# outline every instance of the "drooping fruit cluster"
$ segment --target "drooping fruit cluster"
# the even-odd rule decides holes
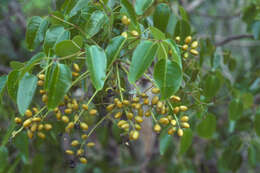
[[[178,35],[175,39],[176,43],[178,44],[182,44],[181,47],[181,48],[183,51],[183,56],[184,58],[188,58],[189,56],[189,54],[191,54],[198,57],[199,53],[197,49],[199,45],[198,41],[196,40],[193,41],[192,36],[187,36],[183,41],[182,38],[179,36]]]

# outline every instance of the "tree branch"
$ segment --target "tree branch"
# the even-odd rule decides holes
[[[223,20],[229,20],[239,17],[241,13],[239,12],[238,12],[233,15],[225,15],[227,16],[223,15],[217,15],[215,16],[203,13],[193,13],[195,14],[202,17],[209,18],[214,20],[218,19]]]
[[[216,46],[219,47],[217,46],[222,46],[226,44],[235,40],[240,40],[241,39],[248,38],[253,39],[254,38],[252,34],[240,34],[242,35],[237,35],[231,36],[219,42],[215,43]]]

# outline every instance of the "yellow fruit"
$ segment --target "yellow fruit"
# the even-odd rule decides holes
[[[69,155],[73,155],[75,153],[71,150],[66,150],[65,153]]]
[[[185,52],[183,56],[185,59],[189,57],[189,53],[187,52]]]
[[[170,135],[173,135],[176,130],[176,128],[175,127],[171,127],[168,131],[169,136]]]
[[[72,105],[73,110],[78,110],[79,106],[77,103],[73,103],[73,107]]]
[[[197,50],[193,49],[191,49],[190,52],[192,55],[197,56],[199,53]]]
[[[29,130],[27,130],[27,137],[28,135],[29,139],[32,139],[34,134],[34,133]]]
[[[160,123],[164,125],[170,124],[169,123],[169,122],[168,118],[162,117],[164,118],[160,118],[159,120],[159,124]]]
[[[95,143],[93,142],[89,142],[88,144],[87,142],[87,147],[94,147],[95,145]]]
[[[74,123],[73,122],[69,122],[67,126],[68,129],[70,129],[74,128]]]
[[[152,99],[151,103],[153,104],[151,105],[156,105],[158,103],[159,99],[159,97],[158,96],[154,96]]]
[[[114,103],[116,103],[120,101],[118,98],[114,98]]]
[[[43,86],[44,84],[45,83],[41,80],[40,79],[37,83],[38,86]]]
[[[159,94],[160,93],[160,89],[158,88],[152,88],[151,92],[154,94]]]
[[[72,72],[72,76],[74,77],[78,77],[79,75],[80,74],[76,72]]]
[[[34,132],[37,130],[37,124],[35,123],[33,123],[30,129],[33,133]]]
[[[136,30],[132,30],[134,31],[131,31],[131,34],[136,37],[140,36],[139,35],[139,34]]]
[[[185,52],[188,48],[188,45],[186,44],[185,43],[182,47],[182,48]]]
[[[181,41],[181,39],[178,35],[175,39],[177,43]]]
[[[139,123],[142,123],[143,122],[143,118],[140,116],[135,116],[135,121]]]
[[[27,117],[31,117],[32,115],[32,114],[31,110],[27,109],[25,112],[25,114]]]
[[[176,124],[176,120],[171,120],[171,125],[175,126]]]
[[[90,115],[93,116],[97,115],[97,110],[95,109],[91,109],[89,112]]]
[[[88,110],[88,106],[86,104],[82,104],[82,108],[87,111]]]
[[[181,106],[180,107],[180,111],[187,111],[188,109],[188,107],[183,105]]]
[[[181,116],[181,121],[184,122],[185,122],[189,121],[189,117],[187,116],[183,116],[182,118]]]
[[[26,128],[30,126],[32,122],[32,120],[30,119],[28,119],[23,122],[23,127]]]
[[[139,133],[138,131],[134,130],[135,131],[131,131],[130,134],[130,140],[137,140],[138,139],[140,134]]]
[[[170,100],[174,102],[178,102],[181,101],[181,98],[177,96],[174,95],[170,97]]]
[[[74,147],[79,145],[79,141],[78,140],[74,140],[71,142],[71,146]]]
[[[14,120],[16,124],[20,124],[22,121],[22,119],[18,117],[14,117],[16,118]]]
[[[114,118],[118,119],[119,118],[123,115],[122,114],[121,112],[117,112],[114,116]]]
[[[142,117],[143,115],[143,109],[138,109],[138,116]]]
[[[59,120],[61,119],[61,112],[60,111],[55,114],[58,121]]]
[[[146,118],[147,117],[151,116],[151,111],[147,110],[145,113]]]
[[[59,107],[56,107],[54,110],[55,113],[59,112]]]
[[[135,124],[135,129],[139,131],[141,130],[141,125],[139,124]]]
[[[81,71],[80,70],[80,68],[78,64],[74,63],[73,65],[73,69],[77,72]]]
[[[179,128],[177,134],[178,132],[178,136],[182,137],[183,135],[183,130]]]
[[[38,113],[38,109],[35,107],[34,107],[31,109],[35,112],[33,113]]]
[[[123,103],[119,101],[116,103],[116,105],[120,110],[123,106]]]
[[[64,113],[65,111],[65,114],[71,114],[72,113],[72,109],[68,108],[69,109],[65,109]]]
[[[174,114],[175,114],[179,113],[180,109],[180,107],[175,107],[173,110]]]
[[[128,112],[126,115],[129,120],[133,119],[134,115],[132,114],[134,113]]]
[[[163,107],[163,103],[160,101],[158,101],[157,105],[157,109],[161,109]]]
[[[44,133],[40,132],[37,133],[37,134],[39,138],[44,139],[46,138],[44,137],[46,137]]]
[[[161,130],[161,126],[159,124],[155,124],[154,129],[155,132],[159,133]]]
[[[79,156],[83,154],[84,152],[84,150],[82,149],[78,149],[77,152],[77,156]]]
[[[52,129],[52,125],[50,124],[45,124],[44,127],[44,129],[48,131]]]
[[[44,127],[44,125],[43,124],[39,124],[38,127],[38,131],[41,131]]]
[[[85,134],[83,134],[82,136],[81,134],[81,139],[85,140],[89,137]]]
[[[128,129],[130,127],[128,123],[126,123],[120,126],[122,127],[120,128],[124,129]]]
[[[45,93],[42,97],[42,102],[46,103],[48,101],[48,97]]]
[[[184,128],[190,128],[190,127],[189,123],[185,122],[181,123],[181,126]]]
[[[147,98],[149,96],[145,93],[142,93],[139,95],[143,98]]]
[[[112,111],[114,109],[115,105],[116,104],[111,104],[107,106],[106,109],[108,112]]]
[[[149,103],[149,98],[145,98],[143,102],[144,105],[148,105]]]
[[[124,25],[128,25],[129,24],[128,21],[128,17],[124,15],[121,19],[121,21]]]
[[[123,32],[122,34],[121,32],[121,36],[125,37],[126,39],[128,36],[127,32]]]
[[[62,116],[61,119],[64,123],[68,123],[69,122],[69,118],[66,116]]]
[[[86,123],[82,122],[80,124],[80,128],[85,131],[89,130],[88,129],[88,125]]]
[[[126,106],[127,106],[131,103],[127,100],[123,100],[123,104]]]
[[[38,92],[41,94],[45,94],[46,93],[44,89],[43,91],[42,89]]]
[[[139,103],[138,102],[135,106],[135,109],[141,109],[142,105]]]
[[[185,43],[187,44],[191,43],[192,39],[192,37],[191,36],[187,36],[185,39]]]
[[[45,79],[45,75],[43,74],[39,74],[38,77],[40,80],[44,80]]]
[[[131,100],[136,103],[140,101],[140,98],[139,97],[135,97]]]
[[[192,50],[193,49],[196,49],[198,46],[198,41],[193,41],[191,45]]]
[[[83,164],[87,164],[87,159],[84,157],[80,157],[80,162]]]
[[[117,125],[120,129],[122,125],[126,123],[128,123],[124,120],[120,120],[117,124]]]

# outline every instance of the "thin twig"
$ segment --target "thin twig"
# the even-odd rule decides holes
[[[226,44],[235,40],[240,40],[241,39],[248,38],[253,39],[254,38],[252,34],[243,34],[239,35],[236,35],[228,37],[225,39],[219,42],[215,43],[216,46],[219,47],[217,46],[222,46]]]

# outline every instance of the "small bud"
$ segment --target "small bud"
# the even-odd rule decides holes
[[[123,100],[123,104],[126,106],[127,106],[131,103],[127,100]]]
[[[183,105],[179,107],[180,109],[180,111],[187,111],[188,109],[188,107]]]
[[[90,115],[93,116],[97,115],[97,110],[95,109],[91,109],[89,112]]]
[[[77,72],[80,72],[80,68],[78,64],[74,63],[73,65],[73,69]]]
[[[130,134],[130,140],[137,140],[139,137],[139,132],[135,130],[133,131],[131,131]]]
[[[154,94],[159,94],[160,93],[160,89],[158,88],[152,88],[151,92]]]
[[[128,21],[128,17],[124,15],[121,19],[121,21],[124,25],[128,25],[129,24]]]
[[[171,125],[175,126],[176,124],[176,120],[171,120]]]
[[[14,117],[16,118],[14,120],[16,124],[20,124],[22,121],[22,119],[18,117]]]
[[[82,136],[81,134],[81,139],[85,140],[89,137],[85,134],[83,134]]]
[[[155,132],[159,133],[161,130],[161,126],[159,124],[155,124],[154,129]]]
[[[86,123],[82,122],[80,124],[80,128],[85,131],[89,130],[88,129],[88,125]]]
[[[192,37],[191,36],[187,36],[185,39],[185,43],[187,44],[191,43],[192,39]]]
[[[156,105],[158,103],[159,99],[159,97],[158,96],[154,96],[152,99],[151,103],[153,104],[151,105]]]
[[[175,39],[177,43],[181,41],[181,39],[178,35]]]
[[[38,86],[43,86],[44,84],[45,83],[41,80],[40,79],[37,83]]]
[[[69,109],[65,109],[64,113],[65,111],[65,114],[71,114],[72,113],[72,109],[68,108]]]
[[[185,122],[181,123],[181,126],[184,128],[190,128],[190,127],[189,123]]]
[[[27,109],[25,112],[25,114],[27,117],[31,117],[32,115],[32,114],[31,110]]]
[[[179,128],[177,134],[178,132],[178,136],[181,137],[183,136],[183,130]]]
[[[170,100],[174,102],[178,102],[181,101],[181,98],[177,96],[174,95],[170,97]]]
[[[87,159],[84,157],[80,157],[80,162],[83,164],[87,164]]]
[[[114,116],[114,118],[118,119],[122,116],[122,112],[117,112]]]
[[[79,145],[79,141],[78,140],[74,140],[71,142],[71,146],[74,147],[78,146]]]
[[[31,119],[27,119],[27,120],[23,122],[23,127],[26,128],[30,126],[32,122],[32,120]]]
[[[139,35],[139,34],[136,30],[132,30],[134,31],[131,31],[131,34],[136,37],[140,36]]]
[[[66,150],[65,153],[69,155],[73,155],[75,153],[71,150]]]
[[[67,126],[68,129],[73,129],[75,124],[73,122],[69,122]]]
[[[191,47],[192,49],[196,49],[198,46],[198,41],[194,41],[193,43],[192,41]]]
[[[170,124],[169,123],[169,122],[168,118],[162,117],[164,118],[160,118],[159,120],[159,124],[160,123],[164,125]]]
[[[76,72],[72,72],[72,76],[74,77],[78,77],[79,75],[80,74]]]
[[[88,110],[88,106],[86,104],[82,104],[82,108],[87,111]]]
[[[95,145],[95,143],[93,142],[89,142],[88,144],[87,142],[87,147],[94,147]]]
[[[108,112],[112,111],[114,109],[115,105],[116,104],[111,104],[107,106],[106,109]]]
[[[134,115],[132,114],[134,113],[128,112],[126,115],[129,120],[133,119]]]
[[[125,37],[126,39],[128,36],[127,32],[123,32],[122,34],[121,32],[121,36]]]
[[[185,43],[182,47],[182,48],[185,52],[188,48],[188,45],[186,44]]]
[[[61,120],[65,123],[68,123],[69,122],[69,118],[66,116],[62,116]]]
[[[142,123],[143,122],[143,118],[140,116],[135,116],[135,121],[139,123]]]
[[[50,124],[45,124],[44,127],[44,129],[48,131],[52,129],[52,125]]]
[[[189,121],[189,117],[187,116],[183,116],[182,118],[181,116],[181,121],[184,122],[185,122]]]
[[[199,53],[197,50],[193,49],[191,49],[190,52],[192,55],[197,56]]]

